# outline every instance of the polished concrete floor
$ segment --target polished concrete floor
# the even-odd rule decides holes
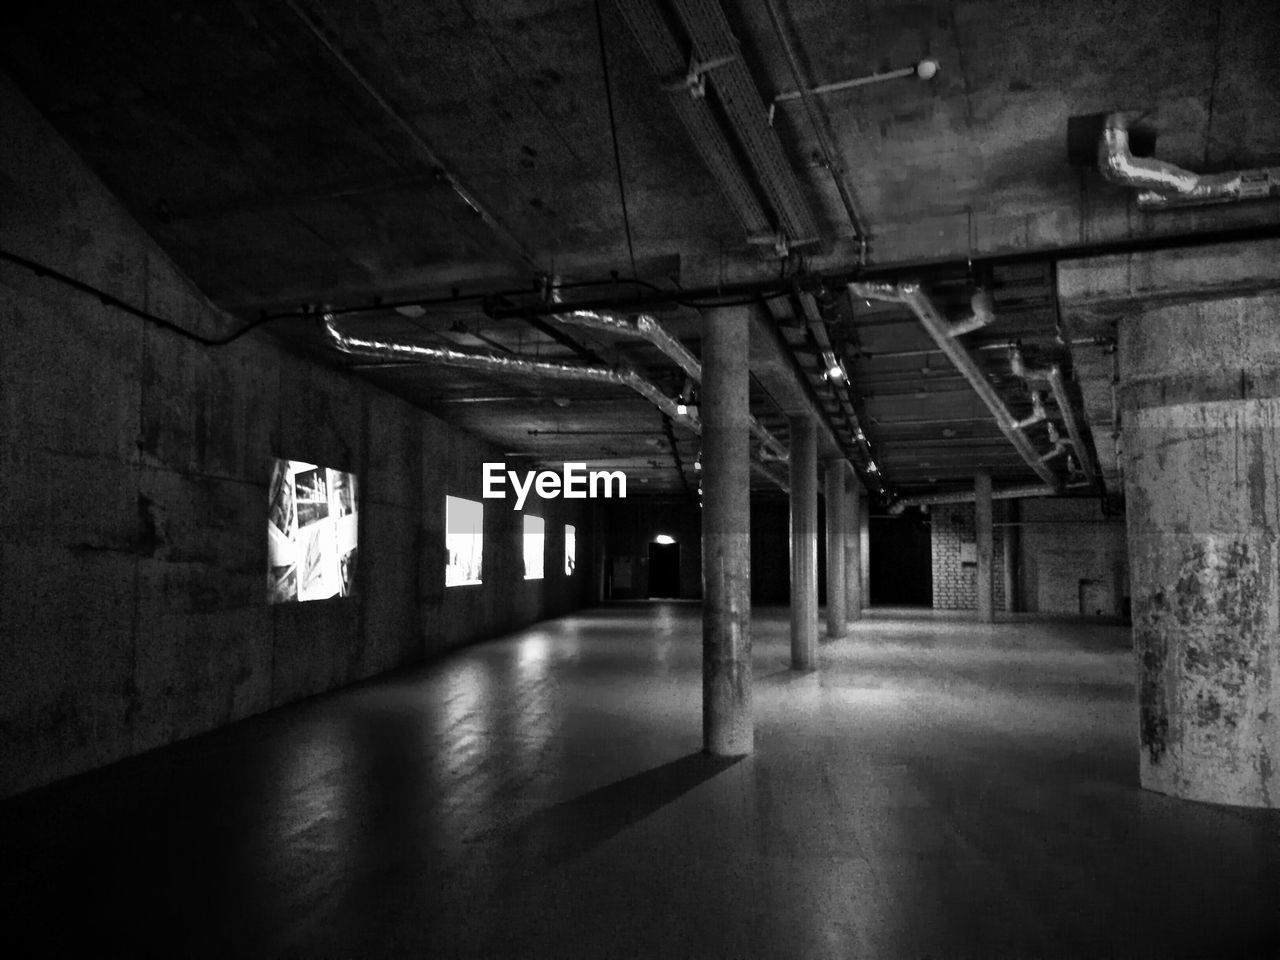
[[[700,610],[693,604],[634,604],[587,612],[459,652],[437,663],[312,700],[0,805],[0,893],[5,943],[30,943],[9,956],[871,958],[918,957],[1279,957],[1280,948],[1280,813],[1190,804],[1137,790],[1136,725],[1127,632],[1120,627],[1023,621],[992,626],[883,610],[857,624],[847,640],[823,644],[821,672],[801,676],[788,671],[786,610],[759,610],[754,621],[757,751],[736,763],[700,756]]]

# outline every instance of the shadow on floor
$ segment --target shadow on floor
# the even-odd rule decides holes
[[[604,786],[541,811],[510,827],[490,831],[480,837],[480,842],[502,852],[508,870],[504,887],[509,889],[537,879],[540,874],[571,862],[736,764],[741,757],[717,757],[698,752]]]

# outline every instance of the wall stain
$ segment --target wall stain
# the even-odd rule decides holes
[[[1135,616],[1134,635],[1140,662],[1139,696],[1142,746],[1149,751],[1152,761],[1158,763],[1166,750],[1169,724],[1168,689],[1177,684],[1194,700],[1187,721],[1203,728],[1226,730],[1237,728],[1248,708],[1246,692],[1255,669],[1257,651],[1265,645],[1266,583],[1259,551],[1247,541],[1235,540],[1216,547],[1201,540],[1185,546],[1173,585],[1153,593]],[[1180,675],[1166,676],[1169,652],[1181,646]]]

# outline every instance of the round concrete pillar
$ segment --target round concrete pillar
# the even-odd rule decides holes
[[[861,509],[861,485],[857,478],[847,471],[845,476],[844,539],[846,588],[846,619],[851,620],[861,619],[863,603],[862,578],[862,557],[860,527]]]
[[[847,470],[845,460],[830,460],[826,466],[825,500],[826,510],[827,604],[827,634],[829,639],[841,639],[847,636],[846,621],[845,522],[845,474]]]
[[[1135,650],[1138,672],[1140,779],[1145,788],[1188,799],[1258,807],[1280,807],[1280,591],[1277,584],[1277,533],[1280,529],[1280,371],[1280,295],[1157,306],[1120,323],[1122,429]]]
[[[790,449],[789,454],[791,585],[791,660],[793,670],[814,670],[817,664],[818,605],[817,558],[817,450],[816,425],[812,416],[804,415],[790,418]]]
[[[747,308],[716,308],[704,312],[702,403],[702,541],[704,590],[703,613],[703,717],[704,751],[717,755],[743,755],[753,751],[752,684],[750,618],[750,458]]]

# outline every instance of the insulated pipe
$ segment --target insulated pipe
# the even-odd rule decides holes
[[[888,508],[888,512],[893,515],[899,515],[906,509],[912,507],[967,503],[974,502],[974,490],[962,490],[957,492],[926,495],[907,498],[897,501]],[[996,500],[1033,498],[1054,496],[1058,491],[1052,487],[1036,485],[993,489],[992,496]]]
[[[639,337],[649,342],[678,365],[694,381],[700,383],[702,378],[702,367],[700,362],[677,338],[672,335],[654,318],[646,314],[625,315],[588,310],[571,309],[551,316],[552,320],[589,329]],[[753,417],[749,417],[749,429],[765,445],[775,460],[785,460],[788,455],[787,448]]]
[[[993,416],[997,426],[1015,448],[1030,468],[1047,484],[1056,489],[1059,483],[1054,473],[1040,460],[1039,455],[1017,426],[1017,421],[964,347],[953,340],[948,331],[948,325],[918,283],[854,282],[849,288],[856,296],[904,303],[911,309],[939,348],[966,379]]]
[[[321,318],[329,341],[336,349],[351,355],[385,358],[390,357],[416,363],[432,362],[471,369],[505,372],[619,385],[632,389],[669,417],[696,435],[702,435],[702,425],[696,416],[679,413],[675,402],[659,388],[632,369],[579,365],[457,350],[450,348],[356,338],[339,330],[332,315],[325,312]],[[752,460],[753,469],[786,492],[789,486],[766,466]]]
[[[1198,174],[1161,160],[1136,157],[1131,153],[1128,132],[1129,115],[1118,111],[1107,116],[1098,147],[1099,171],[1108,181],[1140,190],[1137,200],[1140,209],[1164,209],[1177,206],[1228,202],[1280,195],[1280,168],[1264,168],[1215,174]]]
[[[1010,363],[1013,374],[1025,380],[1042,380],[1048,383],[1068,431],[1071,446],[1075,452],[1077,461],[1088,480],[1092,482],[1096,475],[1091,457],[1073,407],[1068,396],[1060,368],[1056,365],[1046,370],[1031,369],[1026,366],[1020,351],[1015,346],[1010,355]],[[1047,459],[1061,454],[1061,442],[1056,442],[1053,450],[1042,459]]]
[[[971,312],[969,316],[952,324],[949,329],[949,334],[954,337],[980,329],[992,323],[995,319],[993,298],[988,290],[978,289],[971,298]]]
[[[1073,407],[1067,394],[1064,381],[1059,367],[1055,366],[1050,370],[1049,383],[1056,402],[1062,413],[1071,444],[1075,449],[1077,461],[1088,480],[1093,481],[1096,475],[1094,465]]]
[[[537,375],[552,378],[581,380],[591,382],[615,384],[632,389],[669,417],[697,435],[702,435],[702,426],[697,416],[678,413],[676,403],[659,388],[630,368],[619,369],[519,358],[392,341],[378,341],[354,337],[339,330],[331,313],[322,315],[323,325],[329,340],[335,348],[347,354],[384,359],[390,357],[415,363],[434,362],[463,368]],[[789,488],[787,482],[777,477],[769,467],[753,460],[752,469],[786,492]]]

